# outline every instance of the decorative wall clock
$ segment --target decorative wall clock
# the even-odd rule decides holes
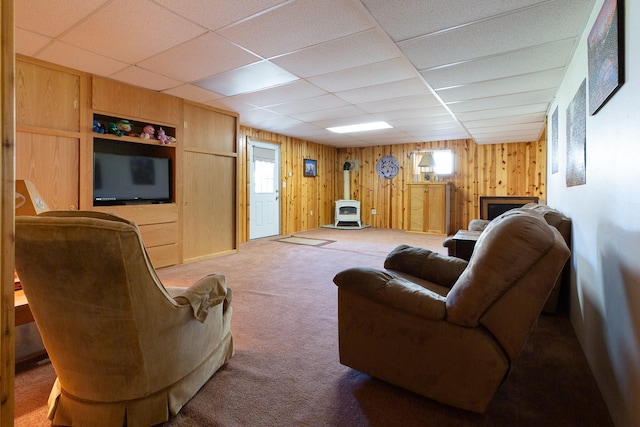
[[[390,155],[386,155],[379,159],[376,165],[376,171],[380,177],[386,179],[390,179],[396,176],[399,171],[399,162],[394,156]]]

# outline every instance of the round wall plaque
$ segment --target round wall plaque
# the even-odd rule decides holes
[[[390,179],[396,176],[399,171],[399,162],[394,156],[390,155],[386,155],[379,159],[376,165],[376,170],[379,176],[386,179]]]

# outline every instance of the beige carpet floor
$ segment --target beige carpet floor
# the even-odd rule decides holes
[[[428,247],[443,253],[442,238],[382,229],[342,230],[319,228],[295,236],[334,241],[321,246],[286,244],[276,241],[283,236],[242,243],[239,253],[180,266],[161,269],[158,274],[166,285],[187,286],[206,274],[213,272],[224,273],[234,293],[232,328],[236,345],[236,354],[165,427],[240,426],[611,426],[612,424],[566,315],[542,316],[511,376],[499,391],[486,414],[478,415],[446,406],[377,380],[341,365],[338,359],[337,316],[337,288],[332,282],[333,276],[343,269],[354,266],[381,267],[386,254],[400,243]],[[16,427],[50,426],[46,416],[46,400],[55,376],[50,364],[44,363],[16,375]]]

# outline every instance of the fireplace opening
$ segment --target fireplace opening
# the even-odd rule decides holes
[[[539,198],[534,196],[480,196],[480,219],[492,220],[503,213],[512,209],[521,207],[529,203],[539,203]]]

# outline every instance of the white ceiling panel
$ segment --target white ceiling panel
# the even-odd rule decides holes
[[[129,64],[89,51],[58,41],[54,41],[38,54],[36,58],[46,61],[59,64],[82,71],[106,77],[123,70],[129,66]]]
[[[392,82],[416,77],[416,71],[409,66],[404,60],[399,58],[357,67],[313,77],[308,79],[312,83],[330,92],[338,92],[358,88]]]
[[[422,71],[421,73],[428,82],[436,89],[482,81],[501,79],[525,74],[554,69],[563,69],[567,63],[575,47],[576,39],[567,39],[503,54],[475,60],[470,60],[446,66]]]
[[[362,110],[352,105],[345,105],[345,106],[327,109],[316,110],[304,113],[299,113],[291,114],[291,116],[305,122],[312,122],[316,124],[319,122],[333,122],[324,127],[330,127],[341,126],[341,124],[337,124],[337,121],[344,120],[345,124],[357,124],[353,121],[366,114]],[[368,121],[375,121],[373,120],[359,121],[356,123],[364,123]]]
[[[475,111],[481,111],[487,109],[495,109],[509,107],[516,107],[524,105],[542,104],[554,94],[554,89],[541,90],[505,95],[452,103],[448,104],[449,107],[454,114],[465,113]]]
[[[311,77],[358,66],[395,58],[399,56],[398,48],[389,40],[388,35],[377,29],[372,29],[363,32],[347,36],[271,59],[276,64],[301,77]]]
[[[319,96],[327,94],[325,91],[310,83],[304,80],[297,80],[292,82],[273,87],[268,89],[237,95],[237,99],[256,106],[263,107],[280,104],[297,100]]]
[[[339,147],[408,143],[443,139],[472,138],[478,143],[518,142],[534,140],[544,130],[546,113],[586,25],[595,0],[482,0],[405,0],[398,2],[383,0],[249,0],[232,2],[221,0],[22,0],[16,2],[16,52],[24,55],[238,113],[240,124]],[[362,135],[338,134],[327,131],[326,127],[378,120],[388,121],[394,128]]]
[[[107,56],[117,60],[134,63],[198,36],[206,32],[203,28],[147,0],[114,0],[101,9],[99,13],[94,14],[72,27],[61,36],[61,40],[75,46]]]
[[[348,104],[331,93],[317,97],[309,98],[271,106],[269,110],[277,112],[286,115],[298,115],[302,113],[342,107]]]
[[[287,53],[307,47],[373,28],[374,24],[370,17],[359,12],[360,8],[355,5],[353,1],[347,0],[319,1],[315,0],[297,0],[228,27],[219,31],[221,35],[234,42],[247,48],[251,51],[266,58]]]
[[[397,2],[385,0],[362,0],[362,2],[373,16],[396,42],[419,36],[436,32],[478,21],[545,1],[546,0],[483,0],[480,6],[476,0],[452,0],[439,2],[419,0],[403,0],[400,8]]]
[[[153,0],[157,3],[197,23],[210,30],[216,30],[259,13],[263,12],[276,6],[286,2],[288,0],[249,0],[235,1],[231,4],[228,0]]]
[[[463,85],[437,91],[437,93],[444,102],[449,103],[464,100],[484,98],[509,94],[528,92],[535,91],[542,89],[551,89],[553,92],[560,82],[564,74],[564,69],[554,69],[535,73],[527,74],[518,76]]]
[[[163,74],[175,79],[190,82],[260,61],[260,57],[252,54],[231,43],[214,33],[207,33],[162,52],[150,58],[139,62],[140,67]],[[181,67],[173,67],[174,63],[179,63]]]
[[[190,84],[185,84],[164,91],[164,93],[181,98],[196,102],[203,103],[217,99],[223,98],[223,95],[212,92]]]
[[[423,81],[418,78],[413,78],[394,82],[370,86],[344,91],[336,92],[336,95],[347,102],[356,103],[363,103],[388,99],[394,97],[400,97],[414,95],[430,95],[429,91],[425,86]]]
[[[259,62],[221,73],[195,82],[197,86],[228,96],[232,96],[265,89],[297,80],[297,77],[267,60]]]
[[[508,52],[574,37],[584,26],[590,10],[584,0],[567,0],[565,1],[548,1],[534,7],[463,26],[433,35],[429,35],[400,42],[397,44],[413,64],[420,70]],[[558,25],[557,20],[561,16],[574,17],[572,25]],[[528,27],[533,27],[536,31],[522,31]]]
[[[174,80],[160,74],[154,73],[136,66],[130,66],[112,75],[114,79],[133,85],[157,91],[163,91],[180,85],[181,81]]]
[[[110,2],[110,0],[85,0],[81,1],[69,0],[19,0],[15,2],[15,21],[19,24],[22,29],[29,30],[39,34],[54,37],[60,36],[64,32],[84,19],[90,14],[95,12],[102,6]]]

